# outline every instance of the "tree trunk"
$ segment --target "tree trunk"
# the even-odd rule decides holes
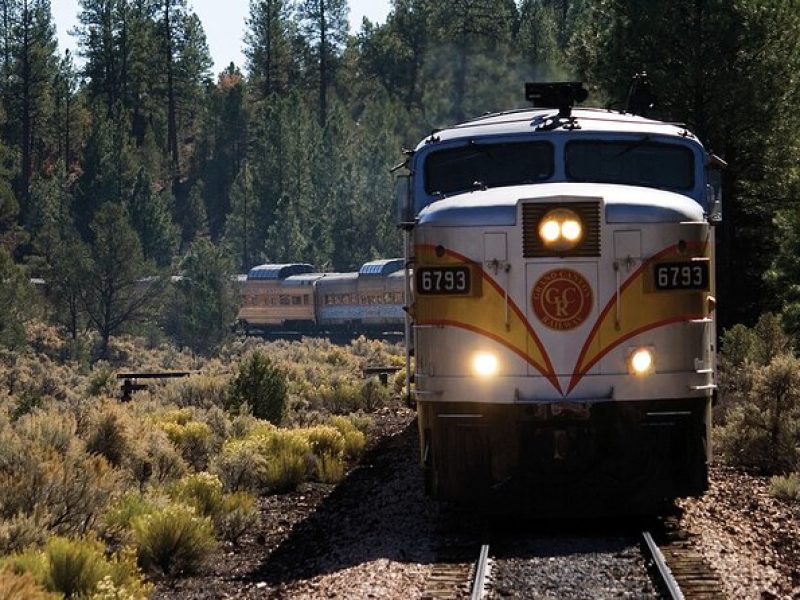
[[[177,130],[176,106],[173,64],[172,32],[170,16],[170,0],[165,0],[164,7],[165,49],[165,55],[167,72],[168,116],[168,143],[171,159],[173,174],[173,187],[177,187],[177,182],[179,178],[179,154]]]
[[[320,78],[319,101],[319,118],[320,126],[324,127],[327,121],[327,81],[328,75],[327,70],[327,39],[325,5],[325,0],[320,0]]]

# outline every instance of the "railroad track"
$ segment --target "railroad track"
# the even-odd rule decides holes
[[[688,600],[718,600],[726,598],[719,577],[706,561],[692,546],[685,532],[681,531],[674,519],[668,519],[662,522],[654,534],[643,532],[643,544],[651,558],[654,572],[666,571],[667,575],[653,575],[663,582],[660,587],[665,597],[675,600],[686,598]]]
[[[439,560],[422,597],[427,600],[483,600],[488,598],[529,597],[555,598],[586,597],[587,592],[598,598],[614,597],[663,598],[670,600],[715,600],[724,597],[718,576],[676,531],[658,530],[656,537],[648,531],[642,532],[640,544],[631,536],[612,538],[547,538],[536,541],[523,552],[511,550],[520,540],[499,542],[500,549],[492,548],[495,558],[490,558],[490,547],[486,544],[479,546],[474,540],[449,546],[438,554]],[[531,587],[526,587],[526,575],[519,575],[526,570],[537,574]],[[572,570],[587,572],[588,580],[575,579]],[[548,571],[548,564],[553,564],[551,576],[541,574]],[[612,573],[610,577],[597,576],[597,572]],[[489,573],[493,565],[500,565],[495,573]],[[596,590],[585,587],[587,583],[597,585]],[[548,544],[552,544],[552,556],[548,556]],[[517,570],[517,575],[508,575],[509,570]],[[587,556],[591,557],[589,565],[584,564]],[[635,574],[637,563],[640,573]]]

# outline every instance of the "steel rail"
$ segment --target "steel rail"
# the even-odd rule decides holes
[[[676,580],[667,564],[664,556],[653,539],[652,535],[648,531],[644,531],[642,535],[646,545],[671,600],[686,600]]]
[[[489,546],[485,543],[481,548],[478,561],[477,561],[475,574],[471,591],[470,600],[483,600],[488,564],[488,560]]]

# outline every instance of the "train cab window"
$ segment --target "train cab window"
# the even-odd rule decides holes
[[[293,296],[291,297],[291,301],[292,305],[299,305],[302,303],[302,299],[301,296],[297,295],[299,296]]]
[[[280,295],[279,298],[279,304],[282,305],[289,305],[291,301],[289,296],[287,295]]]
[[[309,305],[309,296],[310,295],[307,294],[303,295],[303,305],[305,305],[305,306]]]
[[[448,195],[474,189],[478,186],[497,187],[541,182],[550,178],[553,174],[554,162],[552,146],[546,142],[516,142],[512,143],[469,144],[469,146],[443,150],[431,153],[425,162],[425,189],[428,194],[439,194]]]
[[[691,149],[679,145],[651,142],[647,137],[628,141],[595,140],[570,142],[566,147],[566,172],[569,179],[575,181],[614,183],[677,190],[688,190],[694,188],[694,158]]]

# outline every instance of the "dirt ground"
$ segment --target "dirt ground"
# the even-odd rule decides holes
[[[430,557],[415,545],[415,530],[432,528],[437,518],[432,503],[425,500],[416,459],[415,413],[406,409],[388,409],[377,415],[370,449],[362,462],[340,486],[307,483],[293,493],[260,498],[261,518],[258,527],[244,536],[238,547],[223,546],[199,573],[157,582],[155,599],[266,598],[418,598],[429,574]],[[800,502],[780,501],[768,495],[769,480],[717,465],[711,471],[711,490],[702,498],[679,501],[683,513],[680,524],[690,535],[690,540],[718,573],[729,599],[800,599]],[[369,490],[384,490],[368,502]]]

